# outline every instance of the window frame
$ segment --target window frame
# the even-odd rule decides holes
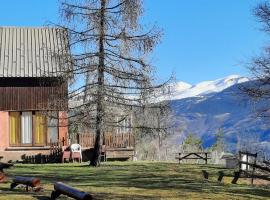
[[[45,131],[44,135],[45,135],[43,144],[37,144],[35,143],[36,131],[36,126],[35,117],[36,113],[43,112],[41,111],[9,111],[9,133],[8,131],[9,137],[9,146],[12,147],[44,147],[49,145],[49,141],[48,136],[49,136],[48,127],[48,116],[45,116]],[[22,141],[22,132],[21,127],[22,129],[21,117],[23,112],[31,112],[32,114],[32,142],[27,144],[23,144]],[[11,141],[10,134],[11,136],[10,119],[10,113],[19,113],[19,128],[20,126],[19,133],[19,142],[16,144],[12,144]],[[57,134],[59,138],[59,129],[57,129]],[[16,137],[16,134],[15,135]]]

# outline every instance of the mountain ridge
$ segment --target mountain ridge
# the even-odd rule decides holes
[[[270,152],[270,127],[267,122],[267,119],[260,118],[256,118],[256,105],[254,108],[254,102],[250,97],[241,91],[240,86],[254,83],[246,78],[234,75],[213,81],[202,82],[205,84],[199,84],[205,86],[198,93],[192,92],[193,96],[183,98],[185,95],[179,96],[182,98],[171,99],[170,104],[174,115],[172,125],[177,130],[181,130],[181,132],[176,132],[170,141],[178,145],[183,141],[185,135],[192,133],[203,139],[203,146],[208,149],[214,142],[215,135],[219,129],[223,130],[226,143],[228,146],[229,151],[235,151],[241,147],[241,149],[250,148],[253,148],[255,152],[262,148],[267,149],[266,152]],[[252,147],[245,145],[251,141],[253,141]],[[208,88],[209,85],[215,86],[209,89]],[[198,88],[198,83],[194,86]],[[189,91],[185,91],[187,95]]]
[[[212,93],[219,92],[233,85],[249,81],[249,79],[245,77],[238,75],[231,75],[226,77],[214,80],[215,81],[204,81],[194,85],[181,81],[176,83],[174,87],[173,91],[171,95],[171,100],[181,99],[190,97],[201,96]]]

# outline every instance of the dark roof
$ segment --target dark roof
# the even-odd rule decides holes
[[[47,27],[35,28],[37,27],[0,27],[0,77],[54,77],[59,76],[64,67],[63,59],[61,62],[62,55],[67,55],[67,35],[65,30],[63,29]]]

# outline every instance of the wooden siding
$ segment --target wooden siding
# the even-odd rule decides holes
[[[37,110],[67,110],[67,83],[62,83],[54,86],[30,86],[24,87],[20,86],[6,87],[0,87],[0,111],[14,111]]]

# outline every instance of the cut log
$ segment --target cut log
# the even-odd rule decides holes
[[[6,181],[6,175],[2,172],[0,172],[0,183],[2,183]]]
[[[93,199],[91,195],[87,193],[74,188],[70,186],[66,185],[65,184],[61,182],[58,182],[54,184],[54,191],[52,191],[51,195],[51,199],[54,200],[60,196],[62,194],[77,200],[91,200]]]
[[[3,172],[3,170],[11,167],[15,165],[12,164],[10,163],[4,163],[0,162],[0,171]]]
[[[30,186],[31,187],[36,187],[40,185],[40,179],[32,177],[18,177],[20,176],[16,177],[13,180],[13,181],[10,186],[10,189],[14,189],[17,186],[21,184],[26,186],[26,191],[28,191],[28,187]]]

